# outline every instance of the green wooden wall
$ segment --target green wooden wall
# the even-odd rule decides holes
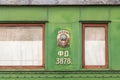
[[[32,79],[39,80],[47,80],[45,79],[54,80],[61,80],[59,79],[68,80],[104,80],[102,79],[109,80],[119,80],[120,78],[119,74],[120,74],[119,69],[120,71],[120,62],[119,64],[120,58],[120,10],[120,6],[0,6],[0,21],[5,21],[9,23],[9,21],[19,21],[49,21],[46,23],[45,38],[45,69],[43,70],[27,70],[27,72],[24,70],[0,70],[0,78],[3,80],[34,80]],[[108,47],[109,51],[109,68],[107,69],[94,69],[90,70],[86,69],[82,69],[82,27],[81,24],[83,23],[78,21],[89,21],[112,21],[110,22],[109,22],[108,31],[109,37],[108,41],[109,43]],[[66,48],[62,48],[58,46],[57,45],[57,34],[59,30],[68,30],[70,33],[70,46]],[[69,57],[71,60],[71,64],[56,64],[56,58],[59,58],[58,53],[58,51],[65,51],[68,50],[69,52]],[[61,72],[61,71],[65,71],[66,72]],[[57,71],[59,72],[54,72]]]
[[[59,6],[57,7],[49,7],[48,10],[48,26],[47,30],[48,28],[47,46],[51,46],[52,47],[47,47],[47,50],[45,51],[48,51],[47,54],[55,55],[53,56],[47,55],[47,66],[46,66],[48,70],[85,70],[83,69],[82,68],[82,29],[81,31],[82,26],[81,25],[82,23],[78,21],[84,20],[88,21],[89,20],[93,21],[93,20],[97,21],[101,21],[110,20],[110,7],[90,6],[92,7],[88,6],[84,7],[83,6],[79,7],[80,6],[63,7]],[[57,35],[57,31],[64,29],[70,31],[71,40],[70,43],[70,47],[67,47],[70,49],[68,49],[70,53],[70,57],[72,60],[72,64],[70,65],[56,65],[55,63],[57,55],[57,51],[62,50],[67,50],[67,48],[63,49],[64,48],[59,48],[57,45],[56,39]],[[109,69],[117,69],[112,66],[111,61],[110,60],[110,65]],[[111,30],[109,26],[109,31]],[[111,59],[110,57],[109,55],[109,59]],[[110,32],[109,33],[110,35]],[[110,40],[109,41],[110,43]],[[110,52],[109,53],[110,55]]]

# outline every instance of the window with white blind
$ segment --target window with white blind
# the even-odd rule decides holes
[[[0,24],[0,68],[40,68],[44,66],[44,52],[43,54],[44,50],[44,24]]]
[[[83,24],[83,68],[107,68],[108,66],[108,28],[107,24]]]

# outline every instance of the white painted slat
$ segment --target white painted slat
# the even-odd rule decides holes
[[[38,66],[42,65],[43,60],[42,47],[42,41],[0,41],[0,66],[9,66],[22,65],[26,66],[27,65],[35,66],[36,65],[40,65]]]

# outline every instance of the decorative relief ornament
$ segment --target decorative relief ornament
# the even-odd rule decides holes
[[[69,46],[70,44],[70,35],[68,31],[66,30],[60,30],[58,33],[57,38],[57,42],[58,46],[65,47]]]

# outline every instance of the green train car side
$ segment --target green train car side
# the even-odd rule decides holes
[[[120,78],[120,62],[119,64],[120,58],[120,27],[120,10],[120,6],[113,6],[115,5],[107,6],[94,6],[84,6],[73,5],[65,6],[39,6],[35,5],[37,6],[0,6],[0,25],[1,27],[5,26],[9,27],[10,26],[14,27],[15,26],[39,26],[39,25],[43,27],[43,33],[44,31],[42,42],[43,40],[43,44],[42,48],[43,52],[41,59],[42,59],[42,64],[39,68],[39,66],[28,67],[28,68],[23,66],[23,65],[18,67],[16,66],[4,66],[0,65],[0,79],[3,80],[48,80],[46,79],[53,80],[105,80],[119,80]],[[105,41],[104,45],[105,49],[105,53],[103,62],[100,63],[96,66],[86,66],[85,61],[86,57],[84,57],[88,54],[84,54],[85,52],[85,41],[87,41],[87,39],[85,40],[87,32],[85,32],[86,30],[86,26],[88,27],[92,26],[93,27],[101,27],[99,28],[98,28],[98,32],[103,29],[104,29],[105,33],[104,34],[103,32],[104,37],[99,40]],[[68,41],[68,45],[64,45],[64,39]],[[62,34],[66,34],[64,35],[60,38]],[[101,35],[103,33],[97,33]],[[61,41],[61,44],[57,43]],[[89,61],[88,59],[88,64],[90,64]],[[102,25],[104,27],[101,29]],[[101,64],[103,66],[98,66]],[[62,42],[63,40],[63,44],[62,46]],[[99,55],[98,58],[100,57]]]

